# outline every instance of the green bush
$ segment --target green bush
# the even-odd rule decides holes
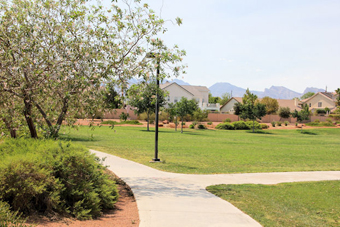
[[[283,125],[282,124],[282,123],[283,122],[279,121],[275,123],[279,126]]]
[[[198,127],[198,129],[206,129],[208,128],[204,125],[203,124],[199,124]]]
[[[147,113],[145,112],[140,114],[139,113],[138,118],[139,120],[143,120],[147,121]],[[151,120],[155,120],[155,113],[151,114],[150,114],[149,118],[150,122]]]
[[[28,225],[24,224],[25,222],[25,220],[20,218],[22,217],[17,213],[19,212],[13,212],[10,210],[10,206],[6,203],[2,201],[0,201],[0,227],[5,227],[9,226],[14,227],[28,227]]]
[[[195,127],[195,125],[194,124],[190,124],[189,127],[190,129],[194,129]]]
[[[333,122],[331,118],[327,118],[326,121],[326,122],[330,123],[334,123]]]
[[[103,209],[112,209],[117,200],[118,194],[115,182],[111,180],[104,172],[105,168],[100,164],[100,160],[83,147],[69,143],[46,140],[45,141],[29,139],[8,139],[0,145],[0,157],[2,161],[0,165],[0,198],[11,206],[13,210],[29,214],[33,212],[49,212],[68,213],[79,219],[89,219],[97,217],[101,215]]]
[[[317,114],[326,114],[326,110],[324,109],[318,109],[316,110]]]
[[[214,128],[219,129],[229,130],[233,130],[235,129],[233,124],[227,122],[225,123],[221,123],[219,124]]]
[[[223,122],[227,122],[230,123],[231,121],[231,119],[230,118],[226,118]]]
[[[275,127],[276,123],[277,122],[273,121],[271,123],[272,127]]]
[[[236,121],[232,123],[235,129],[235,130],[239,130],[250,129],[248,125],[247,126],[246,122],[242,121]]]
[[[212,125],[212,122],[208,122],[207,125]]]
[[[340,120],[340,114],[330,114],[329,117],[332,117],[337,120]]]
[[[126,121],[129,116],[129,113],[122,112],[119,116],[120,120],[122,121]]]
[[[321,120],[317,119],[313,122],[318,123],[320,123],[320,121]]]
[[[268,129],[269,127],[267,124],[263,123],[260,124],[261,129]]]
[[[288,121],[284,121],[284,125],[287,126],[288,126],[289,122]]]
[[[247,128],[245,129],[253,129],[254,126],[254,129],[261,129],[261,128],[260,124],[256,121],[252,122],[254,121],[248,121],[246,122]]]

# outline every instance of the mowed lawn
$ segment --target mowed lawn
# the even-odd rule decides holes
[[[328,226],[340,226],[340,181],[323,181],[319,182],[284,183],[275,185],[253,185],[249,184],[243,185],[219,185],[209,186],[206,190],[230,202],[256,220],[264,226],[280,226],[284,227],[291,226],[307,226],[311,227]]]
[[[154,140],[155,134],[153,130],[149,132],[143,127],[116,127],[112,130],[108,126],[96,127],[94,130],[86,126],[80,126],[78,130],[63,128],[61,139],[70,140],[84,145],[89,148],[116,155],[125,158],[165,171],[181,173],[195,173],[202,174],[225,173],[265,172],[296,171],[340,170],[340,129],[332,129],[328,128],[304,130],[302,134],[299,130],[266,130],[255,133],[248,131],[194,130],[185,129],[183,134],[173,129],[160,128],[159,137],[159,157],[164,163],[148,163],[154,156]]]

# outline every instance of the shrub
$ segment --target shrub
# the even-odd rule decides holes
[[[190,129],[194,129],[195,127],[195,125],[194,124],[190,124],[189,127]]]
[[[246,122],[247,128],[248,129],[253,129],[253,125],[254,127],[254,129],[261,129],[261,128],[260,124],[256,121],[252,122],[254,121],[248,121]]]
[[[184,125],[182,126],[186,125],[186,122],[182,122],[181,125]]]
[[[233,124],[227,122],[225,123],[221,123],[219,124],[214,128],[219,129],[229,130],[233,130],[235,129]]]
[[[203,124],[199,124],[198,127],[198,129],[206,129],[208,128],[204,125]]]
[[[11,226],[12,227],[27,227],[29,226],[25,224],[25,220],[20,218],[22,217],[17,213],[19,212],[13,212],[10,210],[10,206],[6,203],[2,201],[0,201],[0,226],[3,227]]]
[[[226,118],[223,122],[229,122],[230,124],[231,120],[230,118]]]
[[[316,110],[317,114],[326,114],[326,110],[322,109],[318,109]]]
[[[212,125],[212,122],[208,122],[207,125]]]
[[[326,122],[330,123],[334,123],[333,122],[331,118],[327,118],[326,121]]]
[[[266,124],[262,123],[260,125],[261,129],[268,129],[270,127]]]
[[[275,127],[276,123],[277,122],[273,121],[271,123],[272,127]]]
[[[129,114],[127,113],[122,112],[119,116],[120,120],[122,121],[126,121],[129,116]]]
[[[337,120],[340,120],[340,114],[330,114],[329,117],[332,117]]]
[[[290,108],[288,107],[280,107],[278,111],[278,115],[282,118],[289,118],[291,114],[290,112]],[[273,127],[275,127],[274,125]]]
[[[282,124],[282,123],[283,122],[279,121],[275,123],[279,126],[283,125]]]
[[[0,155],[2,159],[0,166],[0,198],[11,206],[14,210],[29,214],[33,212],[49,212],[68,213],[79,219],[89,219],[97,217],[101,215],[103,209],[112,209],[117,199],[118,195],[117,189],[114,181],[110,180],[104,172],[105,168],[98,162],[101,161],[83,147],[69,143],[48,140],[44,141],[36,140],[31,140],[18,139],[14,140],[7,140],[0,145]]]
[[[289,122],[288,121],[284,121],[284,125],[287,126],[288,126]]]
[[[140,114],[139,113],[138,118],[139,120],[143,120],[147,121],[147,113],[145,112]],[[152,121],[150,120],[155,120],[155,113],[149,115],[149,120]]]
[[[320,123],[320,121],[321,120],[317,119],[313,122],[318,123]]]
[[[243,121],[236,121],[232,123],[235,129],[236,130],[249,129],[248,125]]]

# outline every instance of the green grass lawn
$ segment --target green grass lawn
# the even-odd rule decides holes
[[[290,226],[313,226],[317,227],[324,226],[340,226],[340,181],[324,181],[320,182],[286,183],[274,185],[221,185],[209,186],[206,190],[230,202],[259,222],[262,226],[281,226],[285,227]]]
[[[154,156],[154,131],[149,132],[143,127],[116,127],[112,130],[108,126],[96,127],[93,131],[90,127],[82,126],[78,130],[63,128],[61,138],[83,144],[87,147],[112,154],[138,162],[161,170],[182,173],[197,173],[201,174],[224,173],[261,172],[296,171],[336,170],[340,170],[340,130],[328,128],[323,129],[303,130],[303,134],[298,130],[267,130],[254,133],[247,131],[194,130],[186,129],[183,134],[173,129],[160,128],[159,137],[159,158],[166,163],[148,163]]]

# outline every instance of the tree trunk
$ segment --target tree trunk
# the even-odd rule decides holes
[[[178,119],[177,121],[177,117],[176,115],[176,119],[174,123],[175,123],[175,131],[177,131],[177,125]]]
[[[182,116],[181,127],[181,133],[183,133],[183,118]]]
[[[68,100],[69,99],[65,98],[63,100],[63,106],[60,114],[56,123],[56,127],[57,126],[55,130],[54,129],[54,133],[53,137],[57,137],[61,126],[64,119],[66,115],[68,108]]]
[[[37,132],[35,127],[34,124],[32,117],[32,105],[30,100],[26,95],[24,98],[24,106],[25,104],[24,113],[23,111],[29,130],[30,130],[31,138],[38,138]]]
[[[9,131],[11,136],[11,138],[15,138],[17,137],[16,133],[16,129],[14,129],[9,121],[8,122],[5,118],[1,119],[4,121],[6,127]]]
[[[147,113],[147,131],[149,131],[149,113]]]

